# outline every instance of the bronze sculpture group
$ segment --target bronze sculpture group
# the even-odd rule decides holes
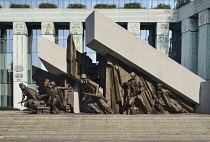
[[[129,65],[110,55],[105,55],[97,54],[97,61],[100,63],[92,63],[92,60],[84,53],[77,52],[73,39],[73,35],[69,35],[67,42],[67,73],[61,72],[56,69],[52,68],[47,72],[41,69],[34,67],[32,77],[33,79],[40,88],[39,93],[32,89],[25,86],[24,84],[20,83],[20,87],[22,91],[23,95],[22,101],[19,103],[24,103],[24,106],[35,109],[37,113],[51,113],[55,114],[60,113],[66,113],[73,112],[74,108],[73,107],[76,94],[74,94],[74,87],[78,90],[80,102],[79,103],[81,109],[84,108],[83,112],[91,112],[86,109],[88,108],[93,112],[99,114],[156,114],[179,113],[193,113],[196,105],[184,98],[180,98],[177,94],[166,89],[160,84],[150,75],[146,75],[142,72],[130,68]],[[104,90],[99,92],[99,85]],[[28,99],[24,99],[26,95]]]
[[[66,96],[61,90],[64,89],[69,91],[73,91],[71,89],[64,87],[57,87],[55,82],[48,79],[45,79],[44,85],[46,88],[46,94],[40,94],[38,93],[34,90],[25,86],[24,84],[20,83],[19,85],[22,91],[23,96],[22,99],[21,104],[24,103],[24,106],[33,109],[35,109],[37,113],[50,113],[54,114],[63,113],[68,113],[72,111],[71,108],[70,103],[69,105]],[[25,97],[25,96],[27,96],[26,100]]]
[[[194,112],[194,108],[183,102],[183,101],[168,90],[163,88],[161,84],[157,84],[157,91],[151,95],[152,94],[147,88],[145,84],[142,79],[133,72],[131,72],[130,75],[131,79],[127,83],[127,95],[125,99],[123,107],[123,111],[127,111],[129,110],[132,112],[129,114],[138,114],[138,112],[149,114],[153,113],[157,114],[176,113],[188,113]],[[66,96],[61,89],[72,90],[67,87],[57,87],[55,82],[48,79],[45,79],[44,85],[47,93],[41,95],[34,90],[25,86],[24,84],[20,83],[19,85],[22,91],[23,95],[22,101],[19,103],[24,103],[24,106],[29,108],[36,109],[38,114],[39,109],[44,113],[43,111],[54,114],[61,113],[67,113],[73,111],[69,108],[73,108],[67,102],[65,96]],[[87,105],[89,109],[94,111],[94,113],[101,114],[112,114],[114,113],[108,101],[104,95],[99,90],[99,84],[87,78],[87,74],[83,74],[80,76],[80,80],[83,86],[84,90],[84,96],[80,101],[85,101],[87,96],[91,96],[91,101]],[[24,97],[27,96],[27,99]]]
[[[135,106],[135,101],[138,100],[139,100],[140,107],[144,109],[146,114],[153,113],[159,113],[163,114],[168,113],[190,113],[194,112],[194,108],[183,102],[183,101],[168,90],[163,88],[162,85],[163,84],[157,84],[157,90],[153,96],[149,95],[152,93],[148,93],[149,91],[150,90],[146,88],[146,86],[140,78],[133,72],[130,73],[131,78],[128,82],[128,97],[127,102],[129,102],[129,105],[134,114],[135,113],[137,112],[135,111],[139,109]]]

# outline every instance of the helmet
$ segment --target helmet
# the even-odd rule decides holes
[[[81,74],[80,78],[82,79],[86,79],[87,77],[87,75],[85,74]]]
[[[133,72],[132,72],[129,74],[133,77],[135,77],[137,75]]]
[[[49,82],[50,80],[49,79],[45,79],[45,82]]]
[[[23,83],[19,83],[19,87],[22,89],[26,88],[26,87]]]
[[[56,83],[53,81],[51,81],[50,85],[52,85],[56,86]]]

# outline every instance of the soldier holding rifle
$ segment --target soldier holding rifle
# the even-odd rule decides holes
[[[91,80],[87,78],[86,74],[82,74],[81,77],[81,82],[83,83],[85,91],[85,95],[82,100],[82,101],[86,101],[85,100],[87,96],[87,95],[91,95],[92,97],[91,101],[88,104],[89,109],[93,110],[97,113],[102,113],[109,114],[113,113],[112,109],[110,107],[107,103],[108,103],[108,100],[107,99],[103,97],[103,95],[99,90],[99,85]]]

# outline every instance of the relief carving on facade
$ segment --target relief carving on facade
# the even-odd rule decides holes
[[[182,21],[182,33],[186,32],[188,29],[188,19],[186,19]]]
[[[73,22],[69,24],[71,25],[70,26],[71,34],[76,35],[82,35],[83,33],[83,26],[81,22]]]
[[[197,31],[198,27],[198,23],[197,19],[191,18],[189,20],[189,30],[193,31]]]
[[[128,23],[128,31],[134,34],[138,34],[139,36],[140,32],[140,23]]]
[[[169,33],[169,23],[157,23],[157,35],[168,35]]]
[[[207,11],[202,11],[204,12],[199,13],[199,26],[201,26],[207,23]]]
[[[55,34],[54,23],[52,22],[42,22],[41,27],[42,31],[42,35],[54,35]]]
[[[23,78],[23,74],[21,73],[16,73],[15,76],[17,78]]]
[[[28,31],[27,33],[27,28],[25,22],[14,22],[13,25],[13,29],[14,35],[27,35]]]
[[[15,64],[14,71],[18,72],[22,72],[24,70],[22,65],[16,65]]]

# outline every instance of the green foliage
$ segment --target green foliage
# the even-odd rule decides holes
[[[39,3],[39,8],[57,8],[57,5],[50,3],[41,3],[40,5]]]
[[[171,9],[170,5],[160,4],[156,7],[152,9]]]
[[[116,7],[116,5],[114,4],[97,4],[93,7],[95,8],[102,9],[115,9]]]
[[[135,3],[128,3],[124,4],[124,8],[127,9],[145,9],[143,8],[142,8],[141,4],[137,2],[133,2]]]
[[[2,106],[1,108],[0,106],[0,110],[12,110],[19,111],[21,109],[15,108],[13,108],[9,106]]]
[[[79,9],[86,8],[86,6],[82,4],[76,4],[70,3],[72,4],[69,4],[67,8],[75,8]]]
[[[0,8],[2,8],[2,5],[0,5]]]
[[[177,9],[191,2],[191,0],[177,0],[176,9]]]
[[[30,5],[24,4],[14,4],[14,3],[10,5],[10,8],[30,8]]]

